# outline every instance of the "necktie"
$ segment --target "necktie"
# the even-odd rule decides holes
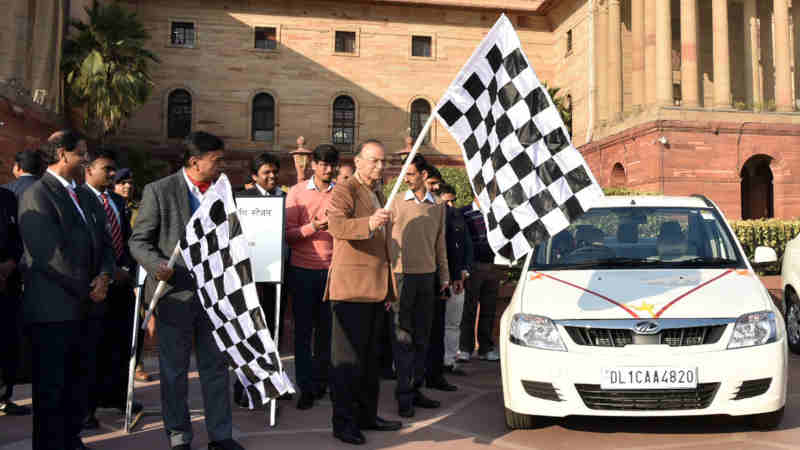
[[[80,206],[80,204],[77,195],[74,190],[68,187],[67,186],[67,190],[75,205],[84,222],[87,223],[86,218]]]
[[[101,196],[103,200],[103,204],[112,239],[115,256],[117,260],[122,256],[123,248],[121,229],[119,222],[109,202],[108,194],[102,192]]]

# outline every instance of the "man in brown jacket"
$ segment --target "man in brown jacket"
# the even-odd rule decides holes
[[[333,404],[333,435],[344,442],[359,445],[366,442],[361,430],[391,431],[401,428],[401,422],[384,420],[377,416],[377,406],[379,394],[379,337],[384,331],[382,318],[387,302],[394,299],[396,290],[391,272],[388,246],[390,233],[390,213],[382,208],[383,196],[378,187],[386,161],[384,146],[378,140],[368,140],[360,145],[355,160],[356,172],[353,177],[335,186],[328,210],[328,231],[333,237],[333,254],[327,281],[325,299],[330,300],[332,313],[331,359],[332,371],[330,380]]]

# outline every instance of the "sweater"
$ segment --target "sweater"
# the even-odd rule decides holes
[[[286,198],[286,230],[287,240],[291,249],[290,264],[296,267],[314,270],[327,270],[330,266],[333,250],[333,237],[326,231],[321,230],[315,231],[311,223],[312,217],[325,218],[330,204],[332,185],[324,193],[317,190],[312,178],[306,182],[301,182],[291,188]]]
[[[394,273],[416,274],[433,273],[438,271],[439,279],[442,284],[450,282],[445,235],[445,206],[428,201],[418,202],[412,193],[411,198],[397,199],[391,206],[392,217],[390,251]]]

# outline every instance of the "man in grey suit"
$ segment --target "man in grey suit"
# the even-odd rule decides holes
[[[170,445],[174,449],[188,450],[193,436],[187,400],[188,386],[188,373],[193,337],[196,341],[196,355],[205,408],[206,426],[210,439],[209,450],[238,450],[243,448],[232,439],[232,420],[229,387],[228,363],[211,334],[212,326],[196,294],[196,284],[180,256],[174,268],[169,270],[167,263],[180,239],[185,235],[185,228],[192,214],[202,202],[204,193],[218,177],[224,153],[224,144],[217,136],[203,132],[193,132],[185,139],[184,167],[174,174],[145,186],[141,205],[129,244],[133,257],[148,273],[145,288],[146,298],[150,299],[159,280],[167,281],[167,288],[155,311],[158,336],[162,408],[165,427]]]
[[[88,206],[93,199],[76,193],[73,179],[80,174],[86,153],[85,142],[75,132],[64,130],[51,135],[46,159],[49,166],[42,178],[25,191],[20,202],[19,219],[24,248],[22,266],[25,283],[22,308],[24,320],[29,327],[32,340],[32,366],[34,415],[33,446],[35,450],[86,449],[79,436],[86,408],[88,386],[82,369],[86,366],[86,327],[87,311],[91,302],[102,302],[105,298],[114,266],[112,253],[105,243],[102,233],[105,218],[92,212]]]

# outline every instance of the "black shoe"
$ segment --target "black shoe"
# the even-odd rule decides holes
[[[302,391],[299,399],[297,403],[297,409],[304,410],[311,409],[314,405],[314,397],[311,393],[307,391]]]
[[[403,402],[398,402],[398,415],[402,417],[409,418],[413,417],[415,414],[415,409],[413,403],[404,404]]]
[[[180,445],[172,447],[171,446],[171,450],[191,450],[191,448],[190,444],[180,444]]]
[[[82,427],[83,430],[91,430],[98,429],[99,427],[99,423],[96,417],[92,416],[90,416],[85,419],[83,424]]]
[[[362,445],[366,443],[366,440],[364,436],[360,431],[356,430],[355,431],[347,430],[338,431],[334,430],[333,432],[333,436],[346,443],[356,445]]]
[[[372,424],[366,424],[359,426],[363,430],[388,431],[394,431],[398,430],[402,427],[402,423],[399,421],[388,421],[383,419],[377,416]]]
[[[324,386],[317,388],[315,392],[314,393],[314,397],[315,399],[319,399],[323,398],[326,394],[328,389]]]
[[[278,397],[278,400],[286,400],[291,401],[293,398],[293,394],[288,392]]]
[[[99,405],[101,408],[116,409],[120,411],[124,414],[126,412],[127,404],[128,403],[116,404],[107,403],[103,403]],[[132,414],[137,414],[143,410],[143,406],[141,403],[133,401],[132,404]]]
[[[440,402],[436,400],[431,399],[425,396],[420,392],[418,392],[413,401],[413,405],[423,408],[428,409],[434,409],[440,407]]]
[[[426,384],[428,388],[444,391],[450,392],[457,391],[458,387],[454,385],[449,383],[443,376],[439,379],[434,381],[429,380]]]
[[[89,447],[86,446],[79,437],[75,437],[73,440],[72,449],[70,450],[89,450]]]
[[[22,416],[31,414],[31,408],[26,406],[22,406],[18,405],[11,401],[7,401],[9,402],[0,403],[0,416],[5,415],[11,415]]]
[[[208,446],[208,450],[244,450],[244,448],[238,443],[232,439],[227,439],[220,441],[214,441],[210,442]]]
[[[446,373],[453,375],[460,376],[467,376],[468,374],[462,369],[454,365],[444,365],[442,370]]]

